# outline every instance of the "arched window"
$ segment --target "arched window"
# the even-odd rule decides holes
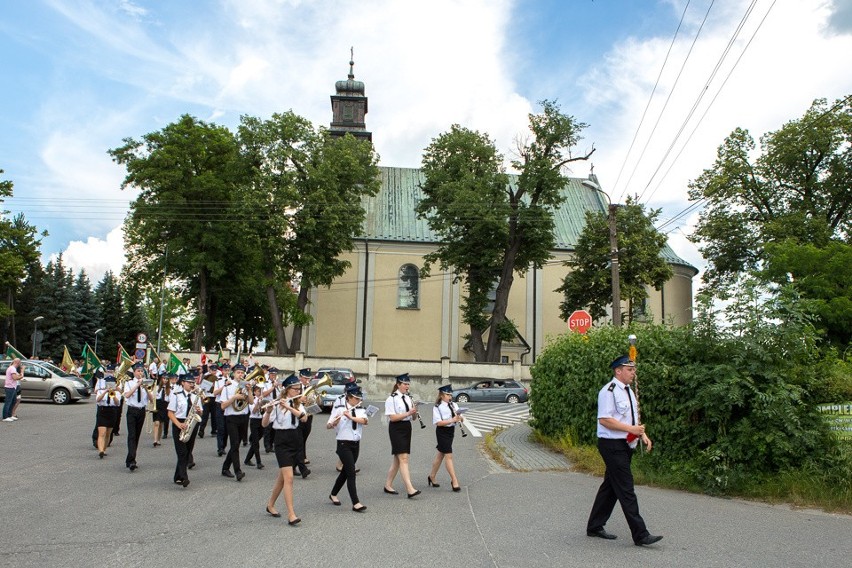
[[[409,264],[405,264],[400,267],[398,275],[398,308],[403,309],[419,309],[419,270],[415,265]]]

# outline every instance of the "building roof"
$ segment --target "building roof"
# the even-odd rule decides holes
[[[423,197],[421,187],[426,178],[419,168],[380,167],[381,188],[375,196],[362,198],[362,203],[366,213],[362,234],[357,238],[371,240],[416,243],[440,243],[440,239],[429,227],[427,221],[417,217],[416,207]],[[596,178],[570,178],[562,190],[566,200],[554,215],[557,251],[573,251],[585,224],[585,213],[589,211],[606,212],[607,205],[598,188]],[[693,266],[676,255],[667,244],[660,253],[669,263],[689,267],[698,272]],[[510,184],[516,184],[519,176],[509,174]]]

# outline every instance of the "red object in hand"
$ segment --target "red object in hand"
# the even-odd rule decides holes
[[[626,442],[631,443],[639,438],[640,437],[632,433],[628,433],[626,438]]]

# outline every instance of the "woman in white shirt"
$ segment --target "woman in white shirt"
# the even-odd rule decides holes
[[[265,409],[262,421],[263,428],[271,426],[274,431],[274,439],[275,453],[279,468],[270,498],[266,506],[266,512],[273,517],[281,517],[280,513],[275,510],[275,503],[283,491],[288,514],[288,525],[297,525],[302,520],[295,514],[293,502],[293,467],[298,463],[301,450],[302,435],[298,430],[298,424],[307,419],[307,413],[302,405],[301,394],[301,383],[294,374],[284,380],[282,397]]]
[[[389,470],[383,492],[396,495],[397,491],[393,489],[393,483],[397,473],[399,472],[407,491],[408,498],[412,498],[420,494],[419,490],[415,489],[411,481],[409,467],[409,459],[411,440],[411,421],[417,412],[417,408],[409,394],[410,382],[410,376],[406,373],[396,377],[396,382],[392,391],[385,404],[385,414],[390,422],[388,428],[393,458],[392,464]]]
[[[448,384],[440,387],[438,397],[434,406],[432,423],[436,426],[437,454],[433,461],[431,470],[427,480],[430,487],[439,487],[439,484],[434,481],[443,461],[450,477],[452,490],[457,493],[461,489],[455,472],[452,447],[456,427],[463,419],[459,413],[457,404],[452,401],[452,386]]]
[[[356,464],[359,454],[363,427],[368,424],[368,418],[365,410],[359,406],[363,398],[362,390],[354,382],[346,386],[346,396],[345,403],[334,408],[327,423],[327,429],[336,429],[337,448],[336,452],[343,465],[330,493],[329,498],[335,506],[340,506],[341,502],[336,496],[346,482],[352,505],[353,511],[360,512],[366,511],[367,507],[361,503],[358,497],[356,483]]]

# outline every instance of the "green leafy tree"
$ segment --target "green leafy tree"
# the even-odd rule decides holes
[[[45,318],[38,323],[38,331],[44,335],[40,344],[39,357],[53,357],[56,361],[63,351],[63,346],[67,345],[70,350],[80,348],[74,335],[74,325],[80,318],[79,306],[76,301],[74,286],[74,278],[72,272],[64,266],[61,254],[57,259],[48,263],[45,270],[45,280],[40,295],[36,299],[33,312],[36,318],[40,316]]]
[[[121,287],[122,300],[123,306],[120,331],[123,345],[130,346],[135,345],[137,333],[144,332],[148,336],[151,328],[147,319],[144,308],[142,295],[139,286],[126,280]]]
[[[720,296],[745,271],[761,267],[766,261],[766,244],[788,242],[824,247],[832,240],[848,241],[850,233],[850,186],[852,182],[852,97],[847,97],[829,107],[825,99],[816,100],[801,119],[792,120],[776,131],[767,133],[760,139],[760,153],[755,157],[755,143],[748,131],[738,128],[719,146],[715,163],[690,184],[689,199],[705,202],[692,240],[697,243],[708,264],[704,282]]]
[[[17,215],[10,219],[6,217],[9,212],[0,210],[0,317],[2,321],[0,328],[3,342],[8,341],[15,343],[17,339],[15,331],[16,300],[22,289],[22,285],[27,277],[29,269],[38,264],[41,237],[47,236],[46,231],[39,235],[36,228],[27,222],[22,214]],[[0,202],[13,195],[13,183],[8,180],[0,180]],[[0,175],[4,170],[0,169]]]
[[[618,208],[616,214],[616,225],[619,254],[619,270],[621,297],[628,304],[627,319],[631,322],[634,316],[633,306],[639,306],[647,297],[646,285],[658,289],[672,277],[672,269],[660,255],[666,243],[666,237],[653,228],[661,210],[646,211],[643,205],[628,197],[626,204]],[[607,308],[612,302],[612,290],[608,220],[606,213],[587,212],[585,225],[579,239],[572,259],[565,264],[573,269],[565,277],[562,285],[557,291],[564,293],[564,300],[560,306],[562,318],[566,320],[574,310],[586,307],[594,319],[604,317]]]
[[[362,197],[376,194],[380,186],[377,158],[372,145],[348,136],[333,139],[322,129],[317,129],[307,120],[289,111],[264,120],[244,115],[238,131],[245,162],[251,173],[247,202],[269,213],[265,223],[257,227],[251,241],[261,253],[262,278],[277,352],[293,353],[300,348],[303,326],[311,321],[306,311],[309,290],[316,286],[329,286],[350,267],[350,263],[339,258],[341,252],[353,250],[353,237],[360,231],[365,215],[361,202]],[[291,282],[299,283],[295,302],[289,300]],[[288,346],[283,327],[293,325],[293,333]]]
[[[457,281],[463,282],[467,291],[462,308],[463,321],[470,326],[470,345],[476,361],[500,361],[502,342],[514,337],[515,325],[506,315],[509,297],[515,274],[523,274],[531,268],[539,268],[550,258],[554,243],[553,211],[565,201],[561,191],[567,181],[562,170],[571,162],[588,159],[593,151],[583,156],[573,156],[572,151],[586,125],[561,112],[555,102],[542,101],[542,113],[529,115],[530,137],[517,143],[517,157],[511,164],[520,174],[516,185],[509,184],[502,165],[503,159],[487,135],[456,125],[433,140],[423,153],[422,168],[426,180],[422,188],[424,197],[417,208],[418,213],[441,238],[442,243],[435,252],[427,255],[423,273],[427,276],[432,265],[437,264],[444,270],[453,270]],[[491,313],[486,313],[492,289],[495,293]]]
[[[126,242],[129,266],[133,267],[133,276],[143,283],[160,284],[163,266],[150,260],[164,258],[168,243],[168,277],[186,281],[186,293],[195,301],[203,326],[196,330],[192,347],[196,349],[218,336],[215,307],[227,299],[215,295],[237,276],[232,270],[248,252],[242,234],[245,226],[259,221],[258,212],[245,207],[238,195],[244,176],[238,146],[233,134],[224,127],[206,123],[188,115],[158,131],[144,135],[141,140],[125,139],[124,145],[109,151],[113,159],[128,171],[121,187],[139,189],[139,196],[132,203],[126,226]]]

